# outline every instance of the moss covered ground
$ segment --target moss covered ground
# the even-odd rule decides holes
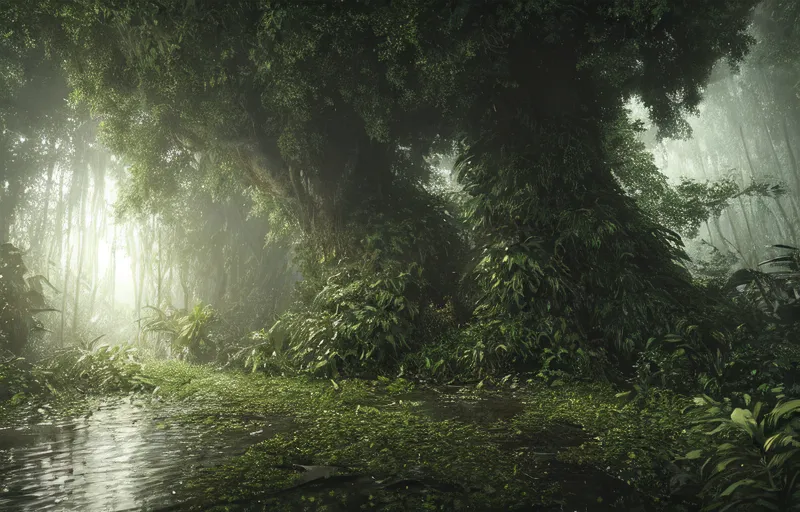
[[[176,362],[159,362],[143,365],[141,378],[153,387],[154,406],[184,402],[193,406],[166,428],[179,428],[182,422],[203,422],[224,429],[258,434],[262,440],[228,463],[196,471],[186,482],[177,509],[256,510],[681,510],[685,505],[665,500],[671,475],[668,460],[685,452],[689,442],[689,418],[680,412],[691,401],[665,392],[649,397],[644,404],[625,403],[606,385],[574,383],[552,388],[538,382],[516,383],[501,389],[447,388],[421,388],[401,379],[327,381],[234,372]]]

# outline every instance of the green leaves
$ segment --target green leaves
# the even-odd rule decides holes
[[[796,416],[800,411],[800,400],[780,401],[772,407],[766,402],[757,402],[751,407],[733,409],[728,418],[724,417],[726,405],[706,398],[697,402],[705,404],[706,414],[697,421],[699,425],[718,423],[717,428],[704,433],[723,440],[716,445],[715,452],[706,461],[701,470],[706,480],[703,493],[708,503],[704,510],[727,510],[749,503],[758,505],[764,510],[793,510],[800,506],[795,496],[799,493],[797,475],[800,470],[800,434],[797,430]],[[703,450],[693,450],[684,457],[689,460],[700,459]]]
[[[385,270],[367,274],[368,269],[351,268],[332,274],[310,304],[299,304],[281,319],[280,330],[286,334],[291,356],[301,367],[315,373],[334,375],[398,360],[408,347],[420,306],[409,296],[422,286],[417,266],[403,268],[390,261],[384,261]]]
[[[53,350],[49,357],[31,366],[19,357],[12,360],[0,360],[0,403],[8,399],[11,406],[49,394],[56,395],[67,392],[78,392],[86,394],[98,394],[137,391],[150,391],[156,386],[141,375],[142,366],[135,348],[128,344],[119,345],[102,345],[91,348],[74,347],[62,350]]]
[[[190,311],[173,310],[166,312],[152,306],[146,307],[156,313],[144,322],[142,328],[143,332],[160,333],[166,334],[173,349],[182,357],[186,357],[193,360],[207,360],[217,349],[211,337],[209,329],[212,323],[217,319],[215,310],[209,306],[199,303]]]
[[[736,408],[731,414],[731,422],[741,428],[752,438],[756,441],[763,443],[763,432],[760,428],[752,412],[746,409]]]
[[[606,149],[609,155],[612,172],[628,196],[634,199],[643,212],[664,226],[689,238],[696,238],[700,225],[707,220],[718,218],[730,205],[733,200],[742,197],[761,197],[778,198],[786,192],[782,186],[761,182],[755,182],[742,189],[733,177],[728,176],[718,180],[702,182],[685,178],[676,186],[671,185],[656,165],[653,155],[637,137],[643,129],[642,124],[629,121],[627,116],[623,116],[608,125],[604,133]]]
[[[44,283],[52,287],[43,276],[25,277],[27,270],[22,257],[22,252],[10,243],[0,245],[0,349],[8,350],[18,355],[24,350],[32,331],[42,330],[44,326],[33,316],[37,313],[57,310],[47,306],[44,293],[41,285]]]
[[[800,251],[793,247],[781,244],[772,246],[786,252],[783,256],[774,257],[758,264],[768,269],[772,266],[781,269],[764,271],[747,268],[737,270],[730,276],[725,284],[724,289],[728,294],[757,308],[762,313],[784,324],[791,324],[798,321],[798,302],[795,296],[796,280],[800,273]]]

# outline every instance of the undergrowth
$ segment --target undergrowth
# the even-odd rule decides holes
[[[100,346],[83,348],[77,347],[56,351],[48,358],[32,363],[23,358],[8,354],[0,360],[0,408],[33,403],[55,397],[71,395],[92,395],[99,396],[116,393],[127,393],[141,391],[151,391],[154,387],[141,376],[142,363],[137,356],[136,349],[128,345]]]
[[[439,510],[526,510],[536,506],[550,506],[587,498],[572,496],[569,483],[560,481],[572,473],[595,472],[595,479],[608,478],[621,488],[592,488],[591,503],[611,505],[620,489],[647,504],[646,510],[658,508],[667,494],[663,479],[670,457],[689,449],[689,421],[679,410],[691,402],[667,391],[649,400],[645,406],[620,399],[611,385],[570,383],[554,387],[538,380],[508,382],[503,390],[476,390],[454,401],[491,400],[500,393],[519,403],[520,411],[512,418],[480,423],[467,416],[441,419],[426,403],[437,395],[423,389],[419,395],[412,380],[382,378],[329,380],[214,371],[209,368],[174,362],[145,364],[142,377],[159,386],[157,393],[167,400],[188,401],[201,407],[203,417],[219,418],[234,417],[250,422],[255,417],[272,425],[277,417],[290,418],[292,427],[263,441],[229,463],[199,472],[186,489],[185,504],[208,508],[208,502],[254,504],[256,499],[269,510],[337,510],[350,506],[384,510],[432,509]],[[329,471],[328,478],[310,476],[307,471]],[[549,467],[552,475],[541,477],[541,467]],[[200,421],[188,416],[181,421]]]

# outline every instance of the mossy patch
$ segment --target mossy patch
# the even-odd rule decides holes
[[[513,400],[520,405],[510,418],[500,416],[493,422],[472,420],[470,410],[443,420],[436,414],[439,392],[412,389],[406,382],[347,380],[336,382],[217,371],[208,367],[163,362],[145,365],[143,373],[165,401],[192,401],[194,413],[187,413],[184,421],[219,422],[220,428],[262,429],[270,435],[228,463],[199,471],[184,488],[183,507],[267,510],[557,510],[563,506],[586,507],[590,510],[656,510],[665,506],[661,501],[665,484],[663,467],[670,454],[681,452],[687,442],[688,419],[679,412],[689,401],[666,392],[654,397],[644,406],[623,403],[610,386],[574,384],[553,388],[533,383],[512,391],[470,391],[462,400],[484,400],[487,405],[494,400]],[[284,419],[284,428],[268,431],[276,417]]]

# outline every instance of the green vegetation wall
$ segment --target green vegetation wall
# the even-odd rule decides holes
[[[269,200],[275,214],[294,221],[302,242],[298,253],[310,289],[300,309],[310,316],[322,312],[312,301],[345,268],[353,281],[368,283],[390,295],[371,299],[361,291],[348,296],[357,304],[391,296],[399,325],[414,325],[413,315],[406,315],[455,294],[453,277],[463,269],[466,239],[473,243],[476,255],[467,278],[477,285],[474,306],[475,346],[470,349],[477,364],[493,360],[523,361],[547,348],[598,356],[612,347],[630,349],[693,306],[679,238],[645,215],[627,198],[613,175],[618,156],[608,150],[608,130],[618,129],[626,100],[637,95],[666,136],[686,133],[684,115],[695,110],[712,67],[721,58],[735,65],[743,56],[750,41],[745,32],[756,0],[303,2],[288,4],[242,0],[222,4],[210,1],[115,2],[102,0],[6,2],[12,34],[31,34],[32,41],[64,61],[76,99],[87,102],[101,119],[104,142],[133,162],[131,177],[142,201],[154,201],[180,192],[198,160],[208,157],[217,173],[238,180]],[[425,156],[464,147],[459,174],[469,196],[469,238],[455,230],[441,207],[422,187],[431,177]],[[380,334],[395,351],[396,334],[380,328]],[[306,334],[295,330],[295,345],[307,346]],[[367,347],[342,358],[376,353]],[[416,276],[413,283],[398,284],[395,279]]]

